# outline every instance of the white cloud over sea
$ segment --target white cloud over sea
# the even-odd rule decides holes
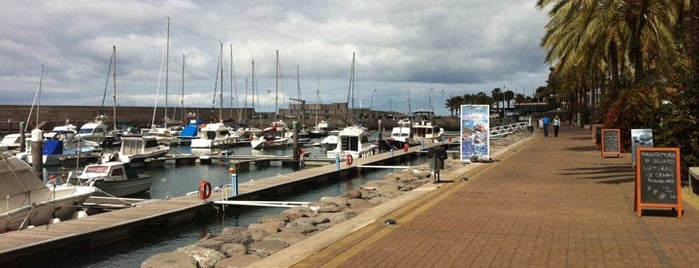
[[[402,111],[433,108],[438,114],[449,114],[443,106],[446,98],[467,93],[490,92],[497,87],[531,95],[534,88],[545,85],[549,67],[543,62],[544,51],[539,47],[547,15],[535,8],[535,1],[510,0],[364,1],[80,1],[16,1],[3,2],[0,14],[0,104],[31,104],[40,84],[41,66],[44,64],[41,103],[48,105],[101,105],[106,92],[105,105],[112,105],[113,81],[107,82],[112,46],[116,46],[116,100],[120,106],[165,106],[165,76],[163,60],[166,44],[167,17],[170,19],[168,106],[179,106],[182,92],[182,54],[186,55],[184,82],[184,105],[188,107],[211,107],[215,96],[219,107],[218,93],[214,94],[220,45],[223,44],[224,78],[224,107],[247,105],[261,111],[273,111],[276,91],[278,107],[288,107],[289,97],[306,99],[308,103],[347,102],[352,54],[356,52],[354,95],[355,107]],[[278,87],[276,81],[276,50],[278,50],[281,74]],[[252,63],[254,59],[256,92],[252,92]],[[235,83],[231,83],[231,53],[233,61]]]

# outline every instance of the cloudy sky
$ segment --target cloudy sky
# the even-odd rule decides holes
[[[535,9],[535,0],[475,0],[291,1],[30,1],[9,0],[3,2],[0,14],[0,104],[31,104],[41,84],[41,105],[102,105],[106,90],[105,105],[112,106],[113,80],[107,80],[112,50],[116,45],[116,99],[119,106],[179,107],[182,93],[185,107],[219,107],[217,71],[219,58],[223,58],[223,107],[248,106],[264,112],[288,106],[290,97],[303,99],[310,103],[348,102],[353,53],[355,53],[353,98],[355,107],[408,112],[420,109],[433,110],[439,114],[449,114],[444,107],[444,100],[452,96],[483,91],[489,94],[495,86],[531,96],[534,88],[545,85],[548,67],[543,61],[544,52],[539,46],[546,21],[546,13]],[[168,17],[170,21],[169,57],[165,57]],[[276,73],[276,50],[279,54],[279,80]],[[255,86],[253,92],[252,65],[254,60]],[[184,80],[182,74],[183,54],[185,58]],[[222,43],[224,56],[219,56]],[[165,72],[166,58],[169,72]]]

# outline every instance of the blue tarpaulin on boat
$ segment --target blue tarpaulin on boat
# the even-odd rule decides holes
[[[43,151],[43,155],[50,155],[63,154],[63,141],[61,140],[45,140],[44,143]]]
[[[188,125],[180,132],[180,136],[187,137],[196,137],[198,128],[196,125]]]

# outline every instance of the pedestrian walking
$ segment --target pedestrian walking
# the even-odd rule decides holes
[[[544,117],[542,119],[544,135],[546,138],[548,135],[549,130],[550,118],[548,116],[544,115]]]
[[[558,115],[556,115],[553,120],[554,136],[555,137],[557,137],[559,132],[560,124],[560,119]]]

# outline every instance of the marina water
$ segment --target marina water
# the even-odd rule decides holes
[[[155,254],[171,252],[181,247],[193,244],[207,233],[215,234],[220,233],[223,228],[239,226],[244,227],[256,222],[262,217],[281,213],[285,208],[229,206],[224,214],[201,218],[171,227],[145,227],[132,230],[129,238],[93,249],[75,248],[59,248],[14,260],[7,266],[38,267],[48,264],[52,267],[139,267],[143,261]],[[196,191],[202,178],[207,180],[215,187],[231,183],[227,165],[220,165],[215,163],[211,165],[185,166],[176,167],[169,164],[162,168],[150,169],[137,170],[152,177],[151,191],[140,197],[159,199],[180,196]],[[349,190],[360,186],[371,180],[377,180],[394,171],[390,169],[373,169],[351,177],[332,180],[284,195],[272,196],[263,201],[315,201],[324,196],[337,196]],[[282,166],[273,162],[271,166],[258,168],[252,164],[248,171],[236,171],[239,183],[272,177],[298,170],[298,167]],[[264,154],[279,155],[289,155],[293,152],[291,148],[262,151],[253,151],[249,146],[232,148],[231,153],[238,155]],[[208,150],[193,151],[188,147],[172,147],[171,152],[178,153],[206,154],[213,152]],[[325,149],[318,147],[304,147],[305,151],[310,152],[310,157],[325,157]],[[398,165],[419,165],[428,160],[425,155]]]

